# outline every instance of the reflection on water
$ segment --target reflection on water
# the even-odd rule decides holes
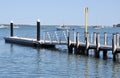
[[[84,56],[80,55],[68,54],[67,51],[61,52],[58,49],[58,51],[43,49],[39,48],[41,49],[35,48],[22,46],[11,44],[6,44],[6,47],[2,47],[2,51],[0,54],[0,77],[13,77],[11,78],[20,77],[27,77],[31,78],[35,77],[52,78],[56,77],[59,78],[63,77],[72,78],[94,78],[98,77],[103,78],[107,76],[109,78],[114,77],[118,77],[119,75],[120,70],[119,63],[117,62],[113,62],[112,59],[103,60],[102,58],[98,59],[92,57],[94,56]],[[7,46],[7,50],[5,49]]]

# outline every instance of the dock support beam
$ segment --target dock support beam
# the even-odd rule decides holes
[[[10,26],[10,36],[13,37],[13,21],[11,21]]]
[[[41,40],[40,39],[40,20],[38,18],[37,23],[37,41]]]

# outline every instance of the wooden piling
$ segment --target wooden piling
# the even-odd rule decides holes
[[[104,45],[107,45],[107,34],[108,33],[104,32]]]
[[[68,48],[70,45],[70,32],[68,32],[67,43]]]
[[[37,41],[41,40],[40,39],[40,20],[38,18],[37,23]]]
[[[112,50],[114,54],[116,51],[116,35],[117,34],[113,33],[112,45],[112,48],[114,50]]]
[[[67,43],[68,49],[68,53],[72,53],[73,51],[73,49],[70,43],[70,32],[68,32]]]
[[[119,39],[120,37],[118,31],[116,34],[116,45],[119,46]]]
[[[103,59],[107,59],[107,50],[103,50]]]
[[[79,43],[78,39],[79,40],[78,36],[79,36],[78,32],[76,32],[76,40],[75,49],[74,53],[77,54],[78,54],[78,41]]]
[[[96,42],[96,46],[95,57],[99,58],[100,57],[99,53],[100,49],[99,51],[100,43],[100,33],[97,33]]]
[[[88,57],[89,53],[89,34],[87,32],[87,37],[85,39],[86,44],[85,53]]]
[[[116,53],[114,53],[113,56],[113,61],[116,61]]]
[[[10,26],[10,36],[13,37],[14,36],[13,33],[13,21],[11,21]]]
[[[74,43],[76,43],[76,35],[77,35],[75,31],[74,33]]]
[[[79,42],[80,41],[79,37],[79,33],[77,31],[77,39],[76,37],[77,43],[77,54],[84,54],[84,51],[83,46],[82,48]]]
[[[113,33],[112,44],[112,51],[113,57],[113,61],[116,61],[116,35],[117,34]]]
[[[77,47],[78,43],[78,41],[77,34],[78,32],[76,32],[76,38],[75,42],[76,40],[75,45],[74,53],[77,54],[78,45]]]
[[[70,44],[69,49],[69,53],[72,54],[73,52],[73,46],[74,45]]]
[[[79,34],[80,33],[76,32],[76,44],[78,47],[79,43]]]
[[[94,39],[93,40],[95,45],[96,43],[96,32],[93,32]]]

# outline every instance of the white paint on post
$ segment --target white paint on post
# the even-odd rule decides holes
[[[10,22],[13,23],[13,21]]]
[[[38,22],[40,22],[39,18],[37,21]]]

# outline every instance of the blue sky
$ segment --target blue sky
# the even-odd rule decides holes
[[[114,24],[120,23],[120,8],[119,10],[120,4],[120,0],[0,0],[0,11],[1,9],[0,18],[0,23],[8,23],[12,20],[15,22],[13,23],[26,24],[36,24],[36,20],[40,18],[41,24],[59,24],[57,25],[64,23],[64,24],[75,25],[84,25],[85,21],[85,15],[84,8],[87,7],[89,8],[88,18],[88,25],[102,25],[111,26]]]

